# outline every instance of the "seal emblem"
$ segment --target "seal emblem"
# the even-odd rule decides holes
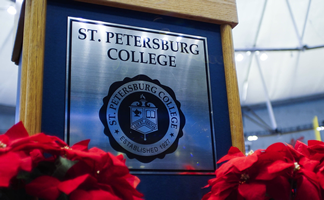
[[[157,121],[158,123],[157,109],[154,104],[150,103],[146,101],[144,96],[142,93],[140,101],[133,102],[130,107],[130,113],[131,119],[130,117],[131,123],[130,128],[143,134],[144,134],[144,139],[146,142],[146,134],[148,134],[158,130],[158,126]]]
[[[177,148],[179,139],[183,136],[182,130],[185,123],[185,118],[180,108],[180,102],[176,100],[175,95],[171,88],[163,85],[157,80],[153,80],[145,75],[139,75],[133,78],[126,78],[122,81],[116,82],[111,85],[109,89],[108,94],[103,100],[103,105],[99,112],[100,119],[105,127],[104,132],[109,138],[110,144],[115,150],[125,153],[130,158],[134,158],[142,162],[147,163],[152,161],[157,158],[163,159],[166,154],[173,153]]]

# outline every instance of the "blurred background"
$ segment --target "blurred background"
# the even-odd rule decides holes
[[[239,19],[239,24],[233,30],[233,35],[238,83],[241,102],[246,151],[263,149],[276,142],[282,142],[294,145],[298,139],[306,144],[308,140],[323,138],[324,124],[324,0],[237,0],[237,7]],[[18,66],[11,62],[12,47],[14,42],[18,18],[22,0],[0,0],[0,128],[0,135],[15,123],[15,107],[17,100]]]

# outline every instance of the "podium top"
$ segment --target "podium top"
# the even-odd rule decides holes
[[[129,0],[73,0],[75,1],[88,3],[119,8],[127,9],[137,11],[170,16],[186,19],[222,25],[223,24],[227,24],[234,28],[238,23],[238,19],[236,5],[236,0],[135,0],[137,1]],[[24,24],[25,18],[25,3],[24,1],[21,11],[16,37],[11,60],[18,65],[19,59],[20,54],[22,49],[23,31]],[[40,0],[36,2],[41,2],[44,0]]]
[[[108,6],[138,11],[171,16],[176,17],[192,20],[205,22],[219,24],[229,24],[233,29],[238,23],[238,19],[237,15],[236,2],[235,0],[135,0],[137,1],[131,0],[75,0],[77,1]]]

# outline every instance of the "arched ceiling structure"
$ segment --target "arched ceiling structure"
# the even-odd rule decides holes
[[[265,103],[268,96],[270,101],[274,101],[287,100],[309,96],[324,94],[324,0],[237,0],[237,4],[239,20],[239,24],[233,31],[234,46],[236,57],[236,64],[240,96],[242,106],[247,105],[251,105]]]
[[[15,26],[16,14],[11,14],[7,11],[10,6],[16,7],[15,3],[9,0],[0,0],[0,59],[0,105],[11,106],[15,106],[16,102],[17,81],[18,73],[18,67],[11,61],[11,57],[15,35]]]

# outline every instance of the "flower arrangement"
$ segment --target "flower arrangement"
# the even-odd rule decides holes
[[[231,200],[235,199],[242,200],[320,200],[324,198],[324,143],[316,140],[310,140],[307,145],[298,141],[294,147],[288,144],[278,143],[273,144],[264,150],[259,150],[250,153],[246,156],[235,147],[231,147],[226,155],[219,160],[218,163],[223,163],[216,171],[216,178],[210,179],[206,187],[211,187],[211,191],[203,196],[202,200]]]
[[[136,176],[130,174],[122,155],[116,156],[95,147],[88,150],[89,140],[79,142],[70,147],[59,138],[41,133],[30,136],[20,121],[1,136],[0,134],[0,199],[8,200],[13,199],[32,199],[36,197],[47,200],[102,200],[106,199],[115,200],[140,200],[143,196],[136,188],[140,181]],[[237,147],[231,147],[226,155],[219,160],[217,164],[223,164],[215,171],[216,177],[209,180],[207,187],[211,187],[211,191],[203,196],[202,200],[303,200],[307,199],[320,200],[324,198],[324,143],[316,140],[310,140],[307,145],[297,141],[295,148],[288,144],[276,143],[263,150],[251,151],[246,157]]]
[[[88,149],[89,140],[82,141],[70,147],[63,141],[55,136],[51,136],[41,133],[29,136],[21,121],[11,128],[4,134],[0,136],[0,199],[32,199],[36,197],[47,200],[100,200],[104,199],[117,200],[140,200],[144,196],[135,189],[140,181],[137,177],[130,174],[122,155],[116,156],[105,152],[97,148]]]

